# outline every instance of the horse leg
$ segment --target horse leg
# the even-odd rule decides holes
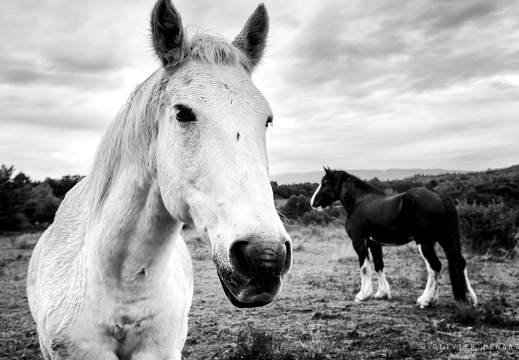
[[[373,290],[371,276],[372,275],[371,268],[369,261],[369,257],[367,244],[366,240],[362,240],[358,241],[353,240],[353,246],[358,255],[360,268],[361,282],[361,289],[359,293],[355,296],[355,302],[363,301],[368,299],[373,295]]]
[[[477,297],[471,285],[468,277],[466,267],[463,272],[464,274],[466,285],[466,295],[470,302],[473,306],[477,306],[478,302]]]
[[[441,269],[441,263],[438,258],[435,252],[434,247],[434,243],[430,244],[425,244],[421,243],[423,244],[418,244],[418,249],[426,265],[428,273],[428,278],[427,282],[426,287],[423,293],[417,300],[417,304],[420,308],[424,308],[429,306],[436,302],[438,298],[438,282],[439,276]]]
[[[450,278],[455,300],[464,302],[468,300],[474,307],[478,303],[476,294],[472,288],[467,274],[466,261],[462,255],[460,250],[460,246],[454,246],[451,244],[444,244],[440,241],[440,245],[444,248],[448,261]]]
[[[374,297],[376,299],[383,299],[385,298],[390,299],[391,297],[390,287],[385,277],[384,266],[383,259],[382,246],[372,240],[368,240],[368,247],[370,248],[373,259],[374,266],[378,276],[378,289]]]

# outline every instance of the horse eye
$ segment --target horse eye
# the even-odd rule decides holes
[[[179,104],[174,107],[176,111],[176,119],[181,122],[191,122],[196,120],[196,117],[192,109],[187,106]]]
[[[270,115],[267,119],[265,126],[267,129],[270,123],[271,125],[273,122],[273,117],[271,116]]]

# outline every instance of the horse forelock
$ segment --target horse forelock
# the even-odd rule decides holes
[[[185,50],[183,51],[181,60],[179,62],[169,66],[175,68],[188,61],[197,61],[210,64],[221,65],[241,66],[246,69],[249,73],[252,72],[254,65],[244,52],[241,51],[235,44],[230,42],[222,36],[209,34],[204,32],[196,32],[190,40]],[[187,33],[187,28],[185,32]]]
[[[191,39],[189,52],[186,57],[187,60],[201,61],[207,63],[221,65],[242,66],[249,71],[251,71],[253,66],[251,62],[245,54],[223,37],[215,35],[210,35],[206,33],[197,33]]]

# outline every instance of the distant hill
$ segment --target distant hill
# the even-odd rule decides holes
[[[445,174],[451,174],[455,173],[460,174],[467,173],[466,171],[458,170],[432,169],[398,169],[376,170],[356,170],[340,169],[345,170],[361,179],[368,180],[375,178],[375,177],[382,181],[393,180],[399,180],[404,179],[418,175],[424,175],[435,176]],[[311,183],[319,183],[324,175],[324,170],[304,173],[289,173],[277,175],[270,175],[271,181],[276,181],[279,185],[284,184],[299,184],[308,182]]]

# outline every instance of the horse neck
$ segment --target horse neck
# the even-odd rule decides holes
[[[352,214],[355,207],[363,200],[368,197],[384,197],[386,196],[379,193],[360,188],[353,183],[344,181],[340,186],[339,193],[340,191],[339,198],[342,204],[348,215]]]
[[[156,277],[164,272],[163,267],[167,265],[173,246],[181,228],[182,223],[172,218],[164,206],[156,179],[145,180],[132,178],[136,172],[130,167],[115,176],[109,192],[104,199],[102,204],[91,217],[90,230],[88,236],[88,243],[90,247],[90,259],[92,267],[98,275],[97,279],[107,286],[122,288],[129,286],[133,288],[136,283],[145,276],[149,279],[160,280]]]

